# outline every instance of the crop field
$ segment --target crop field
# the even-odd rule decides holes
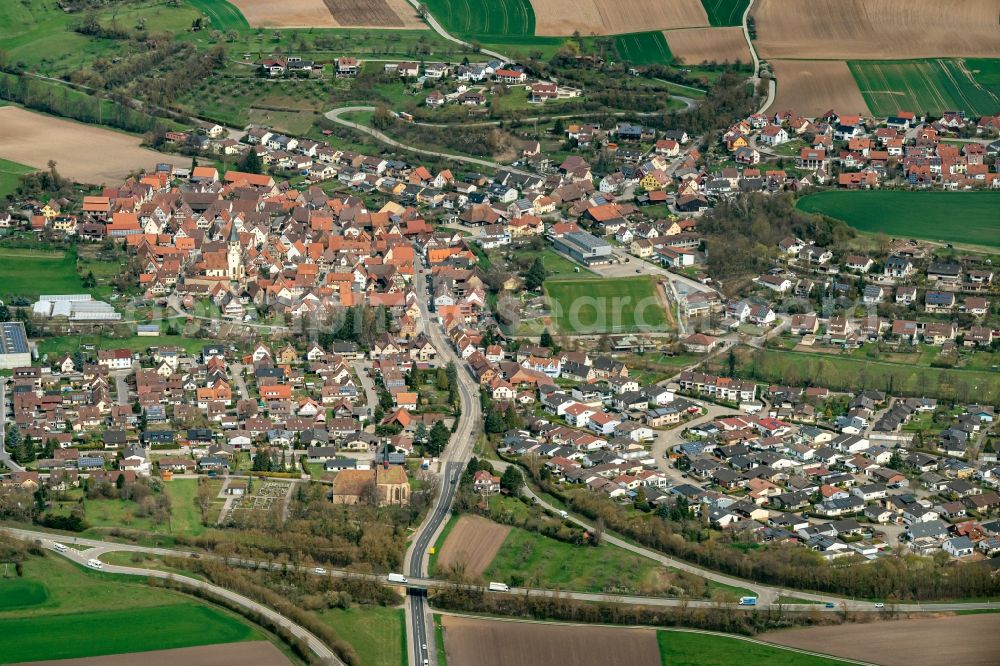
[[[804,211],[823,214],[838,219],[863,232],[882,232],[892,237],[908,237],[1000,248],[1000,192],[923,192],[861,191],[845,192],[829,191],[803,197],[797,203],[797,207]]]
[[[704,62],[731,63],[739,62],[743,64],[752,63],[752,58],[741,28],[735,27],[714,27],[710,28],[694,28],[665,31],[664,33],[671,51],[680,62],[689,65],[700,64]]]
[[[58,294],[79,293],[84,291],[81,280],[76,270],[73,258],[60,251],[52,251],[0,248],[0,298],[11,295],[37,296],[41,294]]]
[[[152,170],[157,163],[165,162],[185,167],[191,162],[187,158],[165,154],[141,147],[139,137],[99,127],[48,116],[13,106],[0,107],[0,157],[39,168],[45,168],[49,160],[55,160],[60,174],[78,182],[93,184],[118,183],[131,173],[143,169]]]
[[[432,14],[450,33],[464,35],[479,35],[485,39],[505,35],[533,35],[535,28],[535,16],[531,3],[527,0],[502,0],[486,3],[481,0],[427,0],[425,4]]]
[[[658,293],[657,281],[650,277],[630,277],[599,280],[550,280],[545,283],[544,288],[553,317],[560,331],[568,333],[591,333],[645,330],[664,330],[669,323]]]
[[[445,615],[441,619],[448,663],[458,665],[475,664],[479,666],[538,666],[544,664],[572,664],[576,666],[603,666],[610,664],[652,665],[661,663],[655,631],[650,629],[548,624],[449,616]]]
[[[209,17],[213,29],[224,31],[250,27],[247,20],[238,8],[226,0],[187,0],[191,5],[200,12]]]
[[[996,615],[981,614],[925,619],[913,619],[896,621],[783,630],[765,633],[760,638],[769,642],[807,650],[819,648],[827,653],[846,658],[874,662],[888,666],[912,666],[918,664],[951,663],[966,666],[988,666],[996,664],[1000,648],[1000,632],[996,632],[997,620]]]
[[[216,666],[220,664],[251,664],[255,666],[288,666],[289,660],[274,644],[264,641],[249,641],[238,643],[232,643],[163,650],[143,651],[140,656],[135,653],[68,659],[51,662],[32,662],[37,666],[132,666],[139,661],[145,666],[175,666],[180,663],[186,666]]]
[[[0,199],[12,194],[17,188],[20,182],[20,176],[37,171],[39,169],[2,159],[0,159]]]
[[[711,25],[714,26],[741,26],[743,13],[751,0],[701,0]]]
[[[669,64],[673,59],[670,48],[662,32],[654,31],[619,35],[615,37],[615,48],[620,58],[635,65],[656,64]]]
[[[663,666],[728,666],[736,663],[746,666],[830,666],[847,663],[833,658],[807,654],[740,638],[711,633],[663,630],[656,632]],[[802,648],[810,650],[823,647],[824,643],[816,643]]]
[[[418,18],[414,9],[404,0],[288,0],[279,3],[272,0],[233,0],[251,27],[291,27],[314,28],[350,27],[397,28],[426,28],[425,24]]]
[[[700,0],[634,0],[630,3],[617,0],[532,0],[535,18],[535,32],[539,35],[570,35],[577,31],[583,35],[610,35],[688,27],[708,26],[709,22]]]
[[[353,606],[348,609],[331,609],[317,613],[321,620],[335,629],[357,652],[364,666],[399,666],[406,663],[405,617],[403,609],[374,606]]]
[[[756,24],[756,47],[761,58],[797,58],[870,60],[967,56],[980,57],[1000,57],[1000,28],[996,0],[965,0],[959,3],[942,3],[935,0],[884,0],[874,3],[869,0],[758,0],[752,11]]]
[[[1000,82],[995,74],[1000,67],[1000,60],[982,59],[975,61],[984,81],[993,80],[993,84],[983,83],[965,59],[937,59],[916,61],[853,61],[848,64],[869,107],[876,116],[887,116],[903,111],[937,114],[950,110],[963,110],[971,116],[991,115],[1000,112]]]
[[[836,391],[847,390],[874,389],[909,396],[921,396],[964,401],[977,400],[992,404],[1000,402],[1000,373],[987,370],[948,369],[854,358],[846,355],[774,350],[753,350],[739,348],[736,355],[738,375],[760,381],[779,381],[794,385],[821,385]],[[712,369],[723,371],[721,366]]]
[[[770,108],[774,111],[790,110],[808,116],[816,116],[832,108],[841,113],[857,113],[868,115],[869,111],[850,69],[844,61],[828,60],[772,60],[771,64],[777,81],[776,97]]]
[[[459,567],[470,577],[478,577],[490,565],[507,536],[510,528],[493,522],[480,516],[462,515],[449,534],[443,545],[437,558],[438,570]]]

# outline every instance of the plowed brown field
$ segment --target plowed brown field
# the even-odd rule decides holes
[[[752,12],[755,19],[757,36],[755,46],[761,58],[808,58],[866,60],[953,56],[1000,57],[1000,0],[962,0],[958,2],[941,2],[937,0],[773,0],[757,0]]]
[[[90,184],[116,184],[129,174],[144,169],[151,172],[158,163],[170,163],[181,167],[191,162],[180,156],[165,154],[141,147],[138,137],[100,127],[48,116],[18,107],[0,107],[0,157],[22,164],[45,169],[49,160],[55,160],[60,174],[78,182]]]
[[[272,0],[231,0],[242,12],[252,27],[353,27],[408,28],[422,29],[427,27],[417,16],[415,10],[404,0],[287,0],[283,2]]]
[[[703,62],[732,63],[739,61],[745,64],[753,61],[741,27],[712,27],[710,28],[696,28],[664,31],[664,35],[673,55],[687,65],[696,65]]]
[[[940,666],[945,663],[966,666],[996,666],[1000,652],[1000,634],[997,630],[999,623],[997,614],[974,615],[829,626],[784,630],[762,634],[757,638],[776,644],[810,650],[820,650],[826,654],[889,666]]]
[[[29,662],[34,666],[132,666],[140,662],[144,666],[175,666],[180,663],[186,666],[215,666],[219,664],[252,664],[256,666],[286,666],[291,662],[272,644],[265,641],[254,641],[185,648],[93,657]]]
[[[662,663],[655,630],[590,626],[562,626],[510,621],[465,618],[445,615],[441,617],[448,663],[458,666],[548,666],[555,664],[564,664],[576,666],[596,666],[619,665],[651,666]]]
[[[779,112],[789,110],[808,117],[814,117],[831,109],[844,114],[870,114],[869,110],[845,61],[815,61],[771,60],[777,83],[776,97],[769,110]]]
[[[535,16],[535,35],[570,35],[577,31],[584,35],[605,35],[710,25],[700,0],[633,0],[626,2],[619,0],[531,0]]]
[[[437,566],[439,570],[449,569],[457,565],[464,568],[466,575],[477,578],[492,562],[509,531],[509,527],[500,525],[480,516],[463,515],[459,518],[442,547],[437,560]]]

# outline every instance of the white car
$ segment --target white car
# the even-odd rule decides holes
[[[315,574],[324,576],[328,573],[326,569],[322,567],[317,567],[313,570]]]
[[[93,568],[97,569],[101,569],[104,563],[97,559],[88,559],[88,565]]]
[[[880,602],[874,604],[874,607],[878,609],[884,608],[885,604]]]

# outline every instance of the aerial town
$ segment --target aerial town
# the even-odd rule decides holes
[[[894,25],[854,1],[640,0],[636,17],[602,0],[503,0],[495,5],[402,1],[291,0],[281,8],[258,0],[69,0],[0,8],[0,652],[3,663],[215,663],[387,665],[706,664],[995,664],[1000,637],[1000,277],[1000,7],[983,0],[955,12],[886,0]],[[937,25],[968,36],[966,47],[929,35]]]

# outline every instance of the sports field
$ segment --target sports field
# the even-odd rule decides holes
[[[593,333],[653,330],[664,330],[668,324],[667,318],[657,291],[658,287],[654,277],[630,277],[598,280],[564,280],[546,281],[544,288],[556,325],[560,331],[570,333]]]
[[[829,191],[802,197],[797,203],[798,208],[807,212],[820,213],[841,220],[863,232],[881,232],[894,237],[910,237],[956,243],[962,243],[1000,248],[1000,192],[947,192],[857,191],[847,192]]]
[[[711,26],[741,26],[743,13],[751,0],[701,0],[703,6],[710,22]]]
[[[8,160],[0,159],[0,199],[12,194],[17,188],[20,182],[20,176],[37,171],[36,168],[24,165],[14,162]]]
[[[74,259],[62,252],[0,248],[0,298],[11,295],[37,296],[41,294],[61,294],[80,293],[84,291],[81,280],[76,270]]]
[[[451,33],[463,35],[478,35],[490,40],[493,36],[512,35],[533,35],[535,30],[535,18],[533,8],[528,0],[498,0],[484,4],[481,0],[426,0],[425,5],[434,17]]]
[[[619,35],[615,37],[615,48],[620,58],[635,65],[658,64],[666,64],[672,62],[673,58],[669,47],[663,33],[658,31]]]
[[[225,31],[242,28],[250,28],[247,20],[237,7],[226,0],[187,0],[193,7],[210,18],[212,29]]]
[[[892,115],[901,111],[928,112],[936,115],[949,110],[963,110],[972,117],[1000,113],[1000,59],[934,59],[902,61],[853,61],[848,64],[870,109],[876,116]]]

